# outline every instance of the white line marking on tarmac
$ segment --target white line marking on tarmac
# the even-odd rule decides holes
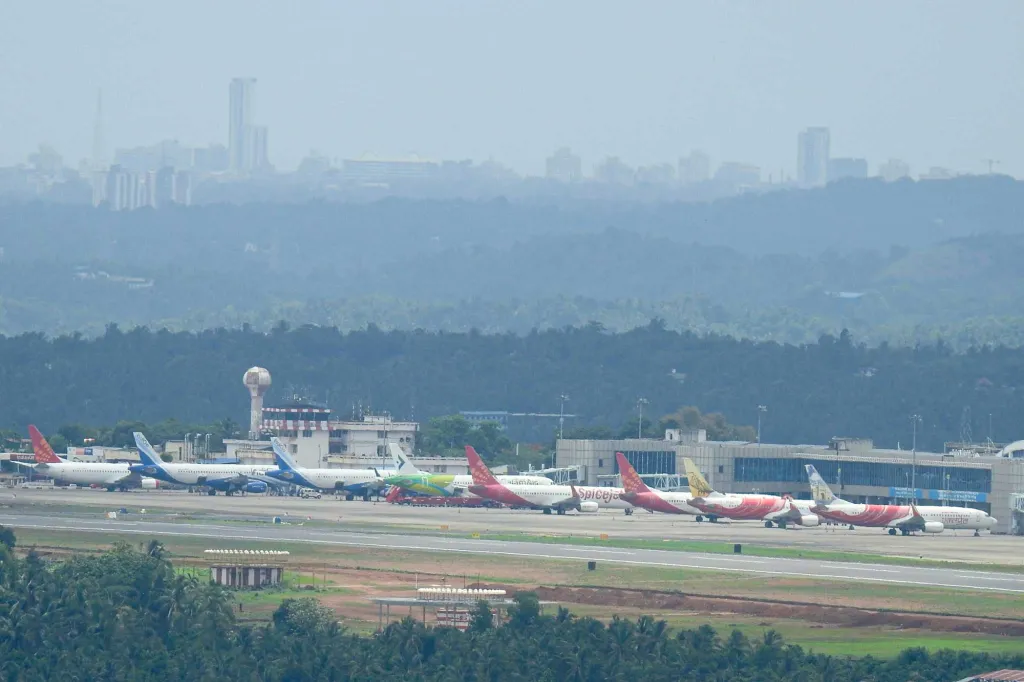
[[[134,529],[124,529],[120,532],[132,534],[150,534],[195,537],[210,537],[225,540],[241,540],[271,542],[294,542],[308,544],[321,544],[381,548],[379,549],[436,552],[450,552],[497,555],[558,560],[573,560],[573,557],[517,551],[496,551],[482,552],[478,549],[471,549],[455,547],[436,547],[413,545],[392,545],[332,540],[316,540],[308,538],[264,538],[245,535],[215,535],[192,532],[167,531]],[[911,579],[905,580],[872,577],[785,571],[786,577],[804,577],[812,579],[834,579],[846,581],[862,581],[901,585],[909,584],[921,587],[930,587],[963,589],[1024,594],[1024,589],[1018,589],[932,582]],[[607,562],[643,566],[658,566],[680,569],[713,570],[779,576],[782,572],[775,570],[713,566],[694,564],[609,558]],[[21,523],[14,527],[38,528],[50,530],[73,530],[89,532],[118,532],[114,527],[90,528]],[[835,570],[844,570],[844,566],[836,566]]]
[[[850,566],[844,566],[844,570],[865,571],[881,573],[901,573],[901,571],[895,570],[883,569],[879,569],[868,567]]]

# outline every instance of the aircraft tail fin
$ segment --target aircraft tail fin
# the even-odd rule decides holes
[[[465,449],[474,485],[482,486],[489,485],[495,485],[499,483],[475,450],[471,445],[466,445]]]
[[[701,498],[710,496],[715,492],[701,473],[699,469],[692,459],[688,458],[684,458],[684,465],[692,497]]]
[[[162,461],[153,448],[145,436],[140,432],[133,432],[133,434],[142,464],[149,466],[161,466]]]
[[[388,443],[389,453],[394,464],[397,475],[410,475],[420,473],[418,469],[408,458],[405,454],[400,445],[396,443]]]
[[[813,465],[807,464],[805,468],[808,476],[812,497],[817,502],[823,504],[829,504],[838,500],[828,485],[816,470]]]
[[[54,464],[62,461],[54,452],[52,448],[37,428],[33,425],[29,425],[28,429],[30,434],[31,439],[36,462],[40,464]]]
[[[648,487],[639,476],[634,468],[622,452],[616,452],[616,458],[623,486],[627,492],[636,493],[651,492]]]
[[[271,443],[276,463],[280,469],[287,471],[294,471],[298,468],[296,463],[287,450],[277,437],[271,438]]]

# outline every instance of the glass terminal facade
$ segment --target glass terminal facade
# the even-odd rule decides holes
[[[622,452],[638,474],[667,474],[672,475],[677,473],[676,464],[676,454],[674,450],[664,451],[631,451],[627,450]],[[614,462],[613,474],[620,474],[616,458]]]
[[[795,457],[791,458],[735,458],[734,480],[738,482],[778,482],[800,484],[807,484],[805,464],[813,465],[826,482],[857,486],[898,487],[911,486],[911,464],[880,461],[838,461],[834,458]],[[990,469],[918,464],[915,475],[916,487],[940,490],[957,490],[991,493],[992,473]],[[661,454],[657,453],[637,453],[642,454]]]

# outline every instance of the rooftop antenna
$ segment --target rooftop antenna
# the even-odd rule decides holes
[[[992,159],[983,159],[982,162],[987,163],[988,169],[988,174],[991,175],[993,174],[993,166],[1002,163],[998,160]]]

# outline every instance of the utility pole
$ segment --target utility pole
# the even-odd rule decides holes
[[[565,394],[561,394],[560,397],[559,427],[559,440],[563,439],[564,415],[564,408],[565,402],[569,400],[569,396]]]
[[[761,426],[762,414],[767,412],[767,405],[758,405],[757,408],[758,412],[757,433],[757,441],[759,448],[761,444]]]
[[[911,417],[913,428],[912,453],[911,489],[912,503],[916,503],[916,433],[918,423],[922,421],[921,415],[913,414]]]
[[[638,431],[638,439],[642,439],[643,405],[650,403],[646,398],[641,397],[637,400],[638,412],[639,410]]]
[[[988,167],[988,174],[991,175],[993,174],[993,166],[999,164],[1000,162],[999,160],[991,159],[982,159],[983,162],[987,163]]]

